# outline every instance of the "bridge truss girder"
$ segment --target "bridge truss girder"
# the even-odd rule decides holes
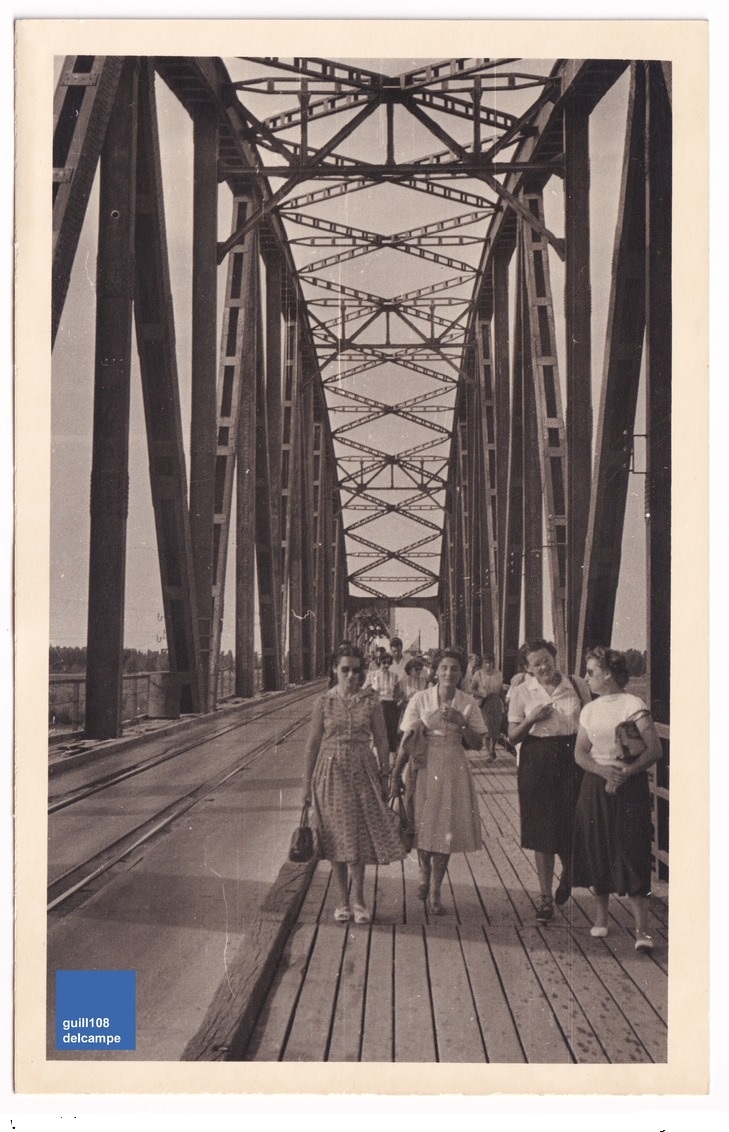
[[[94,167],[118,167],[114,192],[128,195],[118,264],[125,317],[111,328],[97,322],[99,418],[115,417],[110,440],[99,423],[91,532],[110,510],[113,530],[92,535],[92,577],[112,555],[123,560],[127,374],[123,364],[106,411],[105,355],[124,357],[134,307],[141,359],[149,342],[166,339],[166,445],[161,455],[153,415],[147,423],[168,639],[183,686],[183,704],[195,710],[215,705],[229,524],[237,527],[236,637],[237,691],[252,694],[255,588],[258,592],[264,688],[321,673],[355,600],[438,606],[442,640],[496,653],[507,675],[513,670],[520,629],[542,635],[544,561],[556,643],[564,666],[577,669],[585,645],[610,638],[620,556],[619,524],[644,330],[649,393],[650,637],[655,699],[668,703],[667,631],[670,338],[664,330],[670,301],[670,101],[661,64],[579,61],[562,62],[546,77],[514,71],[514,84],[533,85],[538,95],[526,111],[508,116],[486,105],[485,76],[493,83],[514,60],[450,60],[402,76],[386,76],[326,60],[254,60],[275,71],[299,104],[289,115],[257,116],[244,100],[254,81],[233,83],[220,59],[87,60],[56,99],[57,149],[64,163],[54,173],[54,335],[58,324]],[[153,199],[160,294],[164,294],[165,237],[161,191],[140,187],[139,177],[157,143],[147,95],[154,71],[193,117],[196,187],[193,232],[193,413],[189,514],[174,360],[171,306],[141,319],[148,239],[140,239]],[[629,65],[632,72],[629,126],[594,477],[591,467],[589,172],[589,114]],[[323,219],[307,209],[374,185],[411,188],[474,211],[393,234]],[[113,563],[113,609],[90,597],[89,649],[104,660],[90,698],[107,697],[95,733],[112,733],[119,696],[124,563]],[[325,276],[351,259],[384,252],[424,259],[457,274],[391,297]],[[435,383],[433,390],[388,401],[353,391],[347,383],[387,365]],[[550,275],[550,255],[565,261],[566,410],[562,412]],[[396,111],[404,113],[446,147],[437,153],[396,161]],[[381,108],[387,124],[382,161],[355,160],[341,148]],[[354,435],[359,427],[395,418],[421,430],[413,443],[394,453]],[[564,237],[549,230],[542,192],[553,174],[565,178]],[[230,236],[217,243],[213,183],[226,180],[236,202]],[[472,264],[444,253],[458,229],[480,224],[481,260]],[[219,357],[210,338],[215,306],[215,267],[228,257],[228,280]],[[370,523],[405,514],[415,527],[397,548],[366,529]],[[446,499],[439,564],[427,565],[436,513]],[[337,126],[327,141],[310,144],[309,126],[332,118]],[[626,348],[631,356],[628,396],[617,370]],[[329,245],[333,254],[301,264],[305,250]],[[100,483],[113,485],[113,504],[99,502]],[[509,326],[510,275],[515,275],[514,324]],[[401,568],[394,576],[367,573],[390,563]],[[463,119],[473,127],[467,142],[456,131]],[[439,424],[439,405],[450,405],[451,418]],[[631,305],[625,295],[639,292],[646,301]],[[369,566],[350,563],[370,551]]]

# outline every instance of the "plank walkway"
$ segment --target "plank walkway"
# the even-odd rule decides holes
[[[634,952],[632,918],[626,902],[611,898],[610,936],[603,940],[590,937],[592,896],[580,889],[547,927],[535,924],[538,884],[532,854],[520,848],[515,759],[500,751],[495,764],[480,754],[471,757],[479,795],[483,832],[483,852],[452,856],[442,894],[449,915],[432,919],[416,896],[417,866],[415,854],[387,868],[368,868],[366,892],[375,917],[372,925],[337,924],[333,919],[334,897],[328,862],[319,862],[243,1058],[253,1061],[572,1063],[664,1063],[667,1055],[667,902],[661,895],[650,898],[656,947],[652,956]]]

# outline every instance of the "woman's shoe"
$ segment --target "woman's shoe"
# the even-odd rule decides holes
[[[563,871],[554,897],[555,903],[560,906],[566,903],[570,896],[572,890],[570,874]]]
[[[652,938],[647,932],[636,930],[636,938],[634,946],[636,951],[653,951],[654,943]]]
[[[371,915],[368,909],[363,905],[355,904],[353,906],[354,920],[355,924],[366,924],[371,922]]]
[[[604,925],[595,925],[590,929],[590,933],[592,937],[601,938],[607,937],[608,933],[608,927]]]
[[[554,916],[553,900],[550,898],[542,896],[536,915],[537,922],[542,923],[546,923],[552,920]]]
[[[430,914],[434,916],[442,916],[446,914],[446,911],[439,898],[435,898],[431,897],[427,903],[427,909]]]
[[[347,922],[351,920],[352,916],[350,908],[347,905],[334,909],[334,919],[338,922]]]

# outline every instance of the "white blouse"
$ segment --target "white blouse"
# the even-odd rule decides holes
[[[573,678],[582,692],[582,701],[577,694],[569,678],[563,675],[559,684],[551,692],[546,688],[532,675],[527,675],[523,682],[512,689],[509,697],[508,720],[510,724],[521,724],[538,705],[553,704],[554,710],[548,717],[532,725],[530,735],[540,738],[576,734],[579,725],[582,703],[590,702],[590,693],[585,681],[578,677]]]
[[[580,717],[580,724],[586,732],[591,744],[590,756],[597,764],[623,766],[624,764],[619,758],[620,751],[615,739],[615,729],[617,724],[625,721],[638,712],[647,711],[645,703],[638,697],[630,693],[622,692],[602,696],[586,705],[582,710]]]
[[[434,685],[420,692],[415,693],[408,702],[399,727],[403,733],[413,730],[417,722],[425,723],[426,719],[439,708],[438,686]],[[488,734],[488,729],[477,703],[470,695],[457,690],[450,704],[465,717],[468,727],[480,734]],[[430,734],[445,734],[445,730],[429,729]]]

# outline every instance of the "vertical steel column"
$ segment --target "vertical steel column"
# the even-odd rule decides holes
[[[493,651],[496,657],[500,655],[501,643],[499,596],[498,489],[498,440],[494,374],[491,356],[491,323],[480,318],[476,324],[481,433],[482,437],[480,456],[480,479],[483,489],[482,505],[480,509],[481,528],[482,562],[480,584],[482,596],[482,651]]]
[[[286,344],[283,405],[282,502],[285,508],[286,520],[283,526],[285,541],[284,589],[288,600],[288,632],[289,652],[288,673],[290,682],[297,684],[303,680],[303,645],[302,622],[303,592],[302,579],[301,464],[300,407],[301,361],[299,347],[298,316],[294,298],[289,298],[286,313]]]
[[[671,441],[672,325],[671,267],[672,259],[672,120],[670,103],[661,64],[649,63],[645,65],[647,73],[647,136],[646,313],[647,466],[646,487],[646,505],[648,568],[648,612],[651,710],[658,722],[669,723],[670,681]]]
[[[567,581],[566,604],[566,662],[569,672],[581,670],[582,658],[576,653],[583,582],[585,547],[590,506],[592,441],[591,309],[589,111],[579,99],[572,99],[566,104],[564,117],[565,163],[565,295],[567,404],[566,409],[567,471]]]
[[[524,259],[524,291],[522,299],[524,318],[522,323],[523,341],[522,346],[523,368],[523,497],[524,517],[523,521],[524,541],[524,633],[526,640],[544,636],[543,568],[544,534],[542,478],[539,454],[539,434],[535,388],[535,375],[530,340],[529,304],[526,284],[528,245],[528,231],[522,231],[521,252]]]
[[[282,686],[280,640],[280,585],[278,581],[278,569],[280,561],[280,534],[275,533],[272,512],[273,491],[271,469],[271,430],[268,423],[267,376],[263,353],[263,333],[260,286],[260,275],[257,275],[255,357],[255,537],[261,655],[262,687],[264,691],[276,690]],[[274,373],[274,383],[278,383],[278,393],[280,399],[280,373]],[[275,439],[276,449],[280,443]]]
[[[496,466],[497,520],[495,539],[498,549],[497,573],[498,577],[498,606],[500,613],[503,609],[504,591],[504,573],[509,465],[510,397],[509,278],[509,266],[512,252],[496,248],[492,262],[493,309],[493,353],[494,399],[496,431]],[[500,641],[496,652],[498,657],[502,651]]]
[[[346,632],[347,614],[347,581],[345,545],[342,514],[337,496],[333,494],[331,500],[332,526],[332,624],[331,651],[332,653]]]
[[[70,56],[65,59],[54,97],[53,158],[53,208],[52,221],[53,243],[52,278],[52,342],[54,344],[64,305],[78,243],[102,147],[115,100],[124,57],[84,56]]]
[[[236,473],[236,589],[235,640],[236,696],[251,697],[255,692],[255,587],[257,516],[256,499],[256,389],[259,364],[257,347],[259,314],[259,262],[257,229],[253,229],[248,237],[243,273],[243,323],[245,340],[242,345],[240,410],[238,420],[238,444]]]
[[[457,596],[454,576],[455,570],[453,539],[453,529],[458,526],[453,504],[455,493],[452,476],[449,474],[443,529],[441,559],[441,577],[439,591],[439,602],[441,610],[440,627],[440,646],[451,643],[456,639],[457,629]]]
[[[526,352],[524,348],[524,271],[523,256],[519,240],[515,294],[516,298],[511,409],[511,422],[509,444],[509,469],[503,579],[502,645],[501,666],[505,679],[509,679],[517,671],[522,597],[522,579],[524,536],[524,360]]]
[[[319,612],[316,603],[315,580],[315,542],[313,517],[314,511],[314,450],[313,446],[314,430],[314,370],[311,358],[306,355],[302,324],[299,319],[299,354],[301,361],[300,416],[300,487],[302,602],[302,674],[304,680],[311,680],[314,669],[313,659],[315,644],[316,622]]]
[[[138,88],[138,60],[130,59],[124,65],[101,157],[97,291],[90,542],[86,694],[86,735],[91,738],[116,738],[121,732],[126,539],[128,503],[128,460],[132,313],[134,286],[134,247]]]
[[[213,541],[213,610],[211,640],[209,687],[212,695],[216,695],[218,666],[223,619],[227,558],[241,401],[242,374],[244,347],[248,328],[245,324],[243,290],[245,268],[253,253],[253,238],[250,233],[230,250],[228,258],[228,272],[219,364],[217,447],[216,451]],[[234,232],[244,225],[252,201],[242,193],[234,197],[232,223]]]
[[[312,675],[321,675],[326,667],[326,659],[331,637],[331,609],[327,581],[330,571],[331,526],[330,521],[330,511],[326,504],[331,495],[331,487],[329,466],[326,458],[324,417],[326,406],[320,404],[314,424],[313,447],[313,516],[315,605],[316,615]]]
[[[270,495],[271,538],[274,549],[271,566],[273,584],[277,595],[275,605],[278,621],[276,629],[278,642],[276,651],[278,659],[277,687],[284,687],[283,657],[286,645],[286,635],[283,618],[282,569],[281,471],[282,429],[282,264],[280,255],[269,247],[265,260],[266,276],[266,393],[267,459]]]
[[[645,75],[642,65],[632,65],[627,128],[613,262],[612,283],[609,307],[589,523],[577,655],[582,656],[586,647],[610,643],[619,576],[624,522],[645,323],[646,194],[645,175]]]
[[[154,74],[150,61],[142,61],[140,74],[135,235],[135,285],[134,310],[148,446],[151,494],[153,503],[170,668],[179,677],[180,695],[178,706],[185,712],[201,710],[202,664],[199,643],[185,460],[175,346],[175,329],[165,224],[163,184],[154,89]]]
[[[457,489],[459,505],[458,543],[463,569],[459,576],[461,597],[459,605],[460,614],[457,639],[452,643],[469,652],[473,650],[472,626],[473,620],[473,592],[475,579],[471,575],[472,560],[470,539],[471,533],[469,458],[468,398],[465,389],[461,400],[461,416],[456,425],[457,455],[458,472],[457,477]]]
[[[202,710],[211,710],[215,700],[215,691],[209,686],[213,576],[213,530],[217,420],[216,375],[218,182],[217,177],[218,124],[215,114],[201,108],[196,110],[193,120],[194,164],[193,197],[191,429],[190,460],[190,520],[197,601],[196,613],[203,667]]]
[[[544,520],[554,639],[561,662],[566,665],[565,613],[567,550],[566,447],[549,269],[548,242],[536,229],[530,228],[524,234],[524,240],[532,364],[538,424],[538,445],[544,506]],[[544,224],[542,192],[524,193],[524,202],[539,223]]]
[[[672,276],[672,118],[670,100],[661,63],[645,63],[647,92],[646,138],[647,206],[646,243],[646,330],[647,462],[646,489],[649,691],[651,711],[658,724],[670,725],[671,559],[671,488]],[[670,739],[663,738],[664,757],[655,768],[652,791],[654,812],[654,870],[661,879],[668,879]]]
[[[469,359],[468,370],[473,374],[465,390],[465,405],[468,453],[466,490],[468,494],[469,535],[468,540],[469,551],[468,572],[470,596],[467,652],[481,653],[483,649],[483,604],[489,600],[490,578],[482,518],[484,512],[486,495],[483,465],[483,424],[481,408],[481,392],[479,387],[477,370],[479,365],[478,351],[471,348],[468,352]]]

